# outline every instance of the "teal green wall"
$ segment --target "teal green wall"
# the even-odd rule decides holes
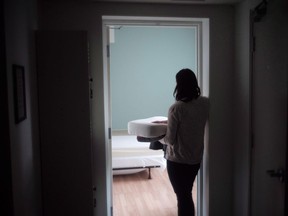
[[[163,27],[141,27],[124,26],[114,30],[115,42],[110,44],[110,75],[112,115],[112,129],[127,129],[127,122],[135,119],[146,118],[159,115],[163,116],[167,116],[167,112],[170,106],[174,101],[173,93],[175,86],[175,76],[178,71],[183,68],[189,68],[196,72],[196,64],[197,60],[195,54],[196,53],[195,32],[195,28]]]

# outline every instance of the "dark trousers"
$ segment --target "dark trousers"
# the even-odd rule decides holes
[[[178,163],[167,160],[167,169],[169,178],[175,193],[176,193],[178,208],[178,216],[194,216],[195,214],[194,203],[192,197],[192,189],[194,181],[200,167],[200,164],[191,165]]]

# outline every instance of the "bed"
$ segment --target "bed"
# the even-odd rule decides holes
[[[159,134],[154,129],[158,127],[155,123],[151,125],[151,121],[162,119],[164,118],[154,117],[148,119],[138,120],[132,121],[128,123],[128,131],[112,131],[112,161],[113,175],[119,175],[136,173],[148,169],[148,178],[151,178],[151,168],[159,168],[164,170],[166,167],[166,162],[163,150],[153,150],[149,149],[150,142],[140,142],[136,139],[138,135],[150,137],[153,137]],[[160,129],[159,128],[159,133],[163,133],[167,129],[163,130],[163,124],[162,126],[158,124]]]

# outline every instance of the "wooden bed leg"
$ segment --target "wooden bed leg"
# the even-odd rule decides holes
[[[149,174],[148,175],[148,179],[152,179],[151,176],[151,168],[149,166],[148,170]]]

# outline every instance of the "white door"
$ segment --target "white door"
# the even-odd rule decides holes
[[[253,100],[253,115],[254,147],[252,153],[252,199],[251,212],[253,216],[284,216],[285,200],[285,183],[281,173],[286,169],[287,125],[287,77],[288,69],[287,64],[288,60],[287,49],[287,42],[288,38],[287,29],[287,0],[280,0],[278,1],[269,1],[267,5],[267,14],[258,22],[254,22],[255,50],[254,55]]]
[[[39,121],[41,156],[42,184],[43,212],[43,216],[62,216],[66,215],[73,216],[93,216],[92,168],[90,128],[89,88],[88,67],[87,38],[86,32],[76,31],[62,32],[43,32],[37,32],[37,63],[39,98]]]

